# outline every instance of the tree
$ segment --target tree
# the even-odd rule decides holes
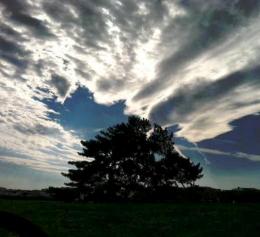
[[[193,185],[197,179],[202,177],[202,169],[199,164],[195,165],[189,159],[182,156],[175,150],[172,133],[156,124],[152,126],[149,120],[140,118],[136,116],[130,116],[127,123],[121,123],[102,131],[93,139],[81,142],[83,150],[80,155],[93,160],[75,161],[70,161],[69,164],[74,165],[77,169],[71,169],[66,173],[61,173],[72,181],[66,184],[67,186],[74,187],[84,193],[91,195],[99,194],[110,197],[118,195],[127,199],[131,194],[147,188],[153,189],[160,186],[166,186],[171,187],[180,185]]]

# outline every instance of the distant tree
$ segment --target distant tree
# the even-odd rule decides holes
[[[81,192],[91,195],[97,194],[109,196],[117,195],[122,197],[127,198],[133,193],[146,188],[154,189],[159,186],[166,186],[171,187],[180,185],[194,185],[195,181],[202,177],[202,169],[199,164],[194,165],[191,160],[180,155],[175,149],[173,139],[173,134],[156,124],[152,126],[149,120],[140,118],[136,116],[130,116],[127,123],[121,123],[102,131],[93,139],[81,142],[83,150],[80,155],[93,160],[75,161],[70,161],[69,164],[74,165],[76,169],[71,169],[66,173],[62,173],[65,177],[69,178],[71,182],[65,184],[68,186],[75,187]]]

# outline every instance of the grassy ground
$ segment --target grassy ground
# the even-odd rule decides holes
[[[0,210],[9,211],[23,216],[29,219],[46,231],[50,237],[95,237],[99,236],[114,237],[137,237],[141,236],[158,237],[174,236],[181,237],[226,236],[230,237],[251,236],[260,236],[260,204],[178,204],[96,204],[65,203],[49,201],[30,201],[0,200]],[[0,235],[4,237],[5,235],[0,230]]]
[[[15,234],[16,233],[11,233],[4,229],[0,228],[0,236],[3,237],[20,237]]]

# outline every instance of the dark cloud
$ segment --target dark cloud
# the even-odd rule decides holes
[[[14,56],[15,55],[1,54],[0,52],[0,58],[1,58],[7,62],[12,64],[17,67],[21,69],[25,69],[27,66],[29,62],[27,61],[29,60],[23,59],[19,59]]]
[[[28,62],[27,56],[29,55],[29,52],[25,50],[15,42],[7,39],[3,37],[0,34],[0,58],[20,68],[24,68],[27,66]]]
[[[59,129],[51,127],[49,127],[39,124],[34,125],[36,126],[26,127],[22,125],[16,124],[12,127],[14,127],[14,129],[24,134],[29,135],[56,135],[60,133]]]
[[[0,48],[1,52],[4,52],[8,54],[17,54],[19,56],[23,55],[22,56],[26,54],[26,51],[25,51],[16,43],[8,40],[0,36]]]
[[[95,50],[93,53],[97,50],[102,49],[108,45],[113,46],[115,38],[118,36],[121,41],[124,42],[124,49],[129,58],[135,59],[135,54],[134,50],[137,42],[147,40],[147,36],[152,32],[153,28],[161,24],[161,22],[167,13],[167,10],[160,0],[146,0],[141,2],[147,9],[147,14],[145,17],[137,13],[138,12],[140,1],[119,1],[119,5],[112,1],[103,0],[95,1],[86,1],[82,0],[76,1],[70,1],[44,1],[43,8],[52,19],[60,23],[62,28],[73,34],[77,41],[86,51]],[[114,33],[112,36],[109,32],[109,28],[108,21],[119,28],[121,32]],[[75,15],[70,13],[69,9],[73,9]],[[133,59],[130,64],[134,62]],[[125,67],[132,67],[128,65]]]
[[[121,90],[124,86],[124,82],[123,80],[115,79],[113,80],[101,80],[97,82],[97,86],[98,90],[105,91],[116,91]]]
[[[27,3],[27,1],[11,0],[12,1],[0,0],[0,6],[4,6],[2,22],[0,25],[0,58],[5,61],[15,66],[17,71],[15,75],[16,78],[20,78],[24,70],[31,64],[33,64],[33,60],[31,58],[31,53],[29,49],[25,49],[24,45],[28,42],[28,38],[35,37],[39,37],[41,38],[46,36],[48,37],[52,36],[52,35],[47,28],[43,22],[30,15],[31,7]],[[21,34],[18,29],[22,26],[25,26],[28,32]],[[15,28],[14,24],[17,26]]]
[[[233,11],[238,11],[243,15],[247,16],[248,17],[255,13],[256,13],[257,9],[260,5],[259,1],[257,0],[213,0],[205,2],[206,1],[200,0],[177,0],[178,4],[186,9],[187,9],[194,12],[196,11],[200,11],[202,9],[206,9],[210,7],[211,6],[213,6],[217,8],[227,8]]]
[[[1,34],[6,36],[10,38],[15,40],[15,39],[20,41],[20,40],[24,39],[23,38],[20,33],[16,31],[16,30],[5,24],[1,24],[0,26],[0,30]]]
[[[49,80],[48,84],[54,87],[57,91],[60,96],[64,97],[67,93],[70,87],[71,86],[69,81],[65,78],[61,76],[54,74],[53,74],[50,81]]]
[[[247,17],[248,17],[254,13],[256,13],[259,8],[260,4],[260,2],[257,0],[239,0],[235,1],[234,5],[241,13]],[[228,0],[225,1],[228,2]]]
[[[54,36],[44,24],[45,23],[31,16],[24,14],[15,14],[13,15],[9,18],[17,23],[17,24],[26,26],[26,27],[30,28],[36,37],[52,37]]]
[[[187,13],[179,17],[172,22],[170,22],[162,37],[163,44],[169,44],[169,41],[173,41],[173,37],[175,36],[175,42],[178,42],[178,50],[168,57],[162,60],[158,68],[158,78],[150,83],[141,90],[137,94],[134,98],[136,100],[151,96],[169,85],[170,81],[170,77],[177,73],[190,63],[190,61],[199,56],[215,45],[225,41],[239,26],[246,26],[249,17],[252,17],[259,12],[260,2],[256,0],[252,0],[248,1],[244,0],[239,1],[235,0],[231,1],[213,1],[206,3],[200,0],[182,1],[179,2],[181,6],[185,6]],[[180,78],[175,80],[182,80]]]
[[[1,0],[0,3],[4,6],[6,11],[3,13],[6,15],[7,19],[19,25],[22,25],[30,29],[34,35],[34,36],[39,37],[49,37],[54,36],[49,30],[47,26],[40,20],[34,17],[29,15],[28,11],[30,10],[30,6],[27,3],[27,1],[12,0],[10,1],[5,0]]]
[[[6,9],[9,13],[14,14],[17,12],[25,12],[29,7],[29,5],[28,5],[26,0],[0,0],[0,4],[2,4]]]
[[[218,103],[219,99],[226,97],[234,90],[240,86],[246,86],[251,85],[259,87],[260,85],[260,65],[258,67],[247,69],[233,73],[212,83],[202,79],[198,80],[194,80],[194,82],[182,88],[175,92],[173,96],[162,102],[156,105],[151,111],[149,117],[155,121],[159,121],[164,124],[169,122],[173,119],[171,117],[174,113],[176,122],[184,122],[185,118],[188,118],[188,116],[204,106],[210,103],[212,104],[212,108],[214,108],[214,103]],[[242,102],[239,104],[234,104],[238,107],[232,109],[238,109],[242,106],[247,106],[246,101],[244,105]],[[201,120],[200,122],[202,129],[207,121],[206,118],[205,121]],[[255,97],[255,103],[259,103],[259,99]]]
[[[98,9],[98,2],[88,1],[47,1],[43,3],[43,8],[48,15],[55,21],[60,23],[62,28],[68,30],[66,31],[71,32],[81,45],[87,45],[90,47],[98,48],[101,41],[105,42],[110,38],[107,34],[107,30],[105,22],[101,12]],[[73,9],[77,16],[70,14],[69,9]],[[77,25],[77,27],[74,26]]]
[[[260,143],[260,117],[257,113],[253,115],[249,115],[231,122],[230,124],[233,128],[232,131],[227,132],[216,137],[212,139],[203,140],[197,144],[201,148],[213,149],[221,151],[230,153],[234,153],[241,152],[247,154],[260,155],[260,148],[258,144]]]

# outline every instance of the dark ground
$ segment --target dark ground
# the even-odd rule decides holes
[[[249,237],[260,236],[260,204],[248,204],[194,203],[124,203],[119,204],[105,203],[100,204],[86,203],[67,203],[52,201],[9,200],[0,200],[0,210],[15,213],[27,218],[40,227],[51,237],[95,237],[99,236],[114,237],[137,237],[141,236],[158,237],[174,236],[183,237],[201,237],[205,236],[209,237],[219,236],[238,237],[242,236]],[[16,236],[3,231],[0,230],[0,236]]]

